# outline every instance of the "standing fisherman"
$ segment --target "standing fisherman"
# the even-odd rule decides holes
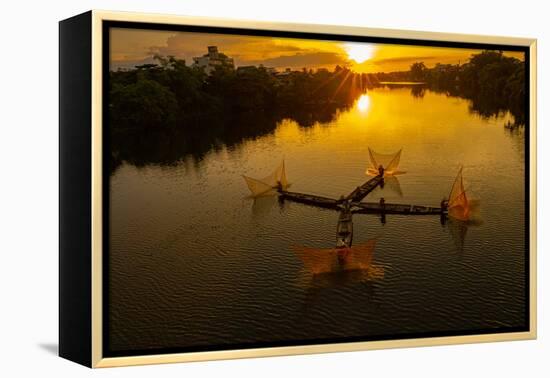
[[[380,164],[378,168],[379,176],[383,177],[384,175],[384,167]]]
[[[448,205],[449,203],[447,199],[445,198],[444,197],[441,201],[440,205],[442,214],[443,214],[447,213],[448,209]]]

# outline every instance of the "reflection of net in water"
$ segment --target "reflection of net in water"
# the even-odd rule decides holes
[[[458,252],[462,253],[464,249],[465,241],[468,229],[467,222],[456,220],[451,218],[447,223],[447,226],[451,235],[453,241]]]
[[[393,192],[399,196],[399,197],[403,197],[403,194],[400,183],[397,177],[395,176],[389,176],[384,178],[384,189],[388,189],[388,190]]]
[[[278,198],[274,196],[256,196],[258,197],[253,197],[251,211],[252,209],[252,216],[257,219],[269,217],[273,208],[273,207],[277,206],[278,202]]]
[[[284,161],[269,175],[261,179],[257,179],[242,175],[253,197],[275,194],[276,193],[275,189],[280,186],[284,190],[288,189],[289,184],[287,180]]]
[[[292,248],[295,253],[300,259],[306,269],[314,275],[318,275],[342,271],[366,271],[377,277],[383,276],[383,270],[372,265],[374,249],[376,244],[376,239],[372,239],[363,244],[354,246],[350,248],[333,248],[323,249],[300,246],[296,246]]]
[[[370,148],[368,148],[369,154],[369,166],[365,174],[375,176],[379,174],[379,168],[381,165],[384,169],[384,176],[388,176],[401,174],[406,173],[398,170],[402,150],[397,151],[396,153],[388,154],[384,154],[378,153],[374,151]]]
[[[462,220],[451,216],[446,224],[450,233],[454,243],[458,252],[462,253],[464,250],[468,228],[472,226],[479,226],[483,224],[483,223],[479,216],[479,200],[468,200],[469,212],[469,220]]]

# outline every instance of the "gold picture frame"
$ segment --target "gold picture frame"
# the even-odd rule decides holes
[[[94,10],[61,23],[60,75],[67,75],[67,63],[62,59],[74,59],[80,48],[90,48],[89,85],[82,90],[90,92],[88,114],[78,119],[71,119],[71,114],[61,118],[61,122],[89,120],[89,127],[83,127],[84,138],[90,141],[89,191],[67,197],[65,204],[61,202],[62,212],[64,207],[85,199],[89,217],[89,227],[81,231],[90,237],[74,242],[77,248],[86,249],[85,257],[77,262],[62,248],[70,242],[61,241],[60,262],[60,355],[93,368],[166,363],[336,352],[502,341],[536,339],[536,293],[536,128],[536,39],[380,29],[344,26],[263,22],[152,14],[102,11]],[[529,157],[529,199],[530,203],[529,242],[529,331],[520,332],[405,339],[243,349],[114,357],[105,357],[103,353],[103,267],[103,168],[103,87],[104,67],[103,32],[104,22],[120,22],[202,26],[209,27],[324,34],[361,37],[394,38],[408,40],[508,45],[528,48],[529,60],[529,133],[528,137]],[[81,294],[90,314],[77,325],[66,325],[81,314],[74,299],[78,290],[89,289],[89,293]],[[81,97],[64,97],[62,92],[60,110],[62,114],[72,101],[86,101]],[[89,45],[79,46],[73,35],[78,30],[89,36]],[[77,353],[74,349],[79,347],[78,340],[86,341],[89,337],[90,345]],[[83,273],[85,277],[73,278],[67,270]],[[61,90],[71,79],[61,77]],[[89,280],[89,286],[81,281],[77,284],[74,280]],[[68,218],[61,217],[61,222],[68,222]],[[62,226],[61,239],[66,235]],[[62,169],[61,175],[62,187],[64,174]],[[64,157],[62,152],[61,160],[62,167]],[[73,34],[72,40],[66,34]]]

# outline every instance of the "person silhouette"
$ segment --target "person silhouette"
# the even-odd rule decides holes
[[[384,174],[384,167],[380,164],[378,168],[379,176],[382,176],[383,178]]]
[[[441,211],[442,213],[446,213],[448,210],[448,205],[449,203],[447,199],[445,198],[443,198],[440,203]]]

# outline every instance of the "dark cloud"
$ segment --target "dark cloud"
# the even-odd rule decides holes
[[[152,46],[149,50],[150,54],[171,55],[185,59],[190,62],[193,57],[205,54],[209,45],[217,45],[220,51],[234,58],[236,63],[249,64],[253,60],[261,60],[261,58],[271,58],[275,54],[285,54],[294,53],[298,51],[304,51],[300,47],[287,44],[276,43],[270,38],[250,36],[246,37],[235,35],[228,35],[197,33],[178,33],[166,39],[166,45],[162,46]]]

